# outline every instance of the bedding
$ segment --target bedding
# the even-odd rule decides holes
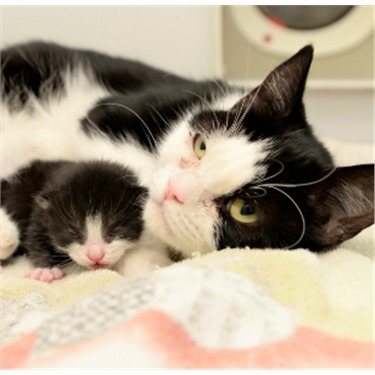
[[[303,249],[291,251],[279,249],[228,249],[202,256],[197,253],[190,259],[154,271],[144,276],[127,279],[110,270],[88,271],[71,275],[48,284],[22,277],[32,267],[26,258],[21,257],[1,269],[1,368],[6,369],[59,368],[155,368],[178,369],[317,369],[325,368],[346,369],[374,369],[374,227],[372,226],[334,250],[323,254],[316,254]],[[357,145],[327,140],[326,144],[333,152],[339,165],[373,162],[373,145]]]

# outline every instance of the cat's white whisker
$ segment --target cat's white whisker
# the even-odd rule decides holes
[[[277,183],[263,184],[265,183],[258,184],[255,186],[264,187],[275,187],[296,188],[314,185],[319,183],[322,182],[330,177],[336,170],[336,168],[333,168],[321,178],[312,181],[297,183],[293,184],[289,183]],[[267,179],[269,179],[274,177],[276,176],[272,176]],[[282,173],[282,171],[277,174],[277,175],[281,173]]]
[[[289,249],[293,248],[299,244],[305,235],[306,231],[306,221],[303,213],[296,201],[288,194],[284,191],[275,186],[270,185],[272,186],[268,186],[268,187],[277,191],[282,194],[290,200],[293,204],[297,210],[300,216],[301,220],[302,227],[301,232],[299,237],[294,243],[284,247],[288,249]]]
[[[226,93],[224,89],[216,79],[212,79],[212,81],[219,89],[224,96]]]
[[[108,141],[113,142],[107,134],[99,128],[100,127],[91,120],[88,116],[84,116],[84,120],[85,119],[89,122],[93,129],[95,129],[95,132],[100,134],[101,137],[108,140]]]
[[[220,129],[220,122],[215,112],[211,107],[210,103],[204,98],[200,95],[190,90],[183,90],[184,92],[189,93],[196,96],[197,97],[206,105],[207,109],[209,109],[212,113],[216,122],[216,126],[214,122],[214,127],[216,127],[218,129]]]
[[[238,123],[238,124],[242,124],[242,123],[246,116],[248,114],[252,107],[264,83],[262,82],[258,87],[248,105],[245,109],[241,117],[239,118]],[[243,102],[243,103],[248,99],[246,96],[246,98]]]
[[[171,125],[171,123],[166,120],[161,114],[160,111],[159,111],[152,105],[147,103],[147,106],[151,108],[159,117],[167,127],[167,129],[169,129]]]
[[[140,120],[144,127],[147,131],[147,134],[145,131],[145,135],[149,143],[150,149],[155,150],[157,146],[157,142],[150,129],[146,123],[139,114],[129,107],[123,104],[114,102],[107,102],[105,103],[100,103],[95,106],[95,107],[106,106],[117,106],[119,107],[127,110],[137,117]]]

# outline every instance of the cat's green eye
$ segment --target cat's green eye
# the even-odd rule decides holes
[[[199,159],[203,158],[206,153],[206,144],[204,138],[200,134],[196,135],[193,142],[193,146],[194,152]]]
[[[241,198],[236,198],[229,202],[228,206],[228,210],[233,219],[241,223],[251,224],[257,222],[258,218],[257,217],[255,206]]]

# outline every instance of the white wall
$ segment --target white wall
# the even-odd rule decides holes
[[[152,7],[148,6],[138,7],[131,6],[113,7],[98,6],[74,7],[62,7],[58,6],[50,7],[8,7],[2,6],[2,42],[3,48],[14,43],[38,39],[52,41],[77,47],[88,48],[123,56],[142,60],[172,72],[198,78],[211,77],[215,72],[216,43],[215,32],[215,7],[200,7],[166,6]]]

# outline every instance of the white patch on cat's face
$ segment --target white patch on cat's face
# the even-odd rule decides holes
[[[250,90],[239,89],[238,90],[231,92],[230,92],[223,96],[217,99],[212,105],[212,109],[215,110],[223,111],[227,111],[229,110],[239,102],[246,94]]]
[[[63,249],[76,263],[82,266],[90,268],[108,268],[112,266],[124,255],[125,251],[131,247],[133,243],[124,239],[114,239],[109,243],[104,240],[102,235],[103,229],[102,230],[103,225],[100,217],[86,217],[86,233],[85,242],[82,244],[75,242]]]
[[[204,137],[206,145],[206,154],[200,159],[195,155],[193,147],[194,134],[189,123],[189,116],[176,125],[174,129],[166,138],[160,147],[158,165],[149,188],[149,198],[146,204],[144,215],[145,221],[152,231],[170,245],[188,256],[195,252],[206,253],[216,249],[215,238],[215,230],[219,229],[220,221],[214,200],[219,197],[229,195],[244,185],[265,174],[264,168],[258,164],[266,158],[268,142],[264,141],[250,142],[244,135],[228,136],[218,131]],[[172,191],[178,199],[166,199],[167,191]]]

